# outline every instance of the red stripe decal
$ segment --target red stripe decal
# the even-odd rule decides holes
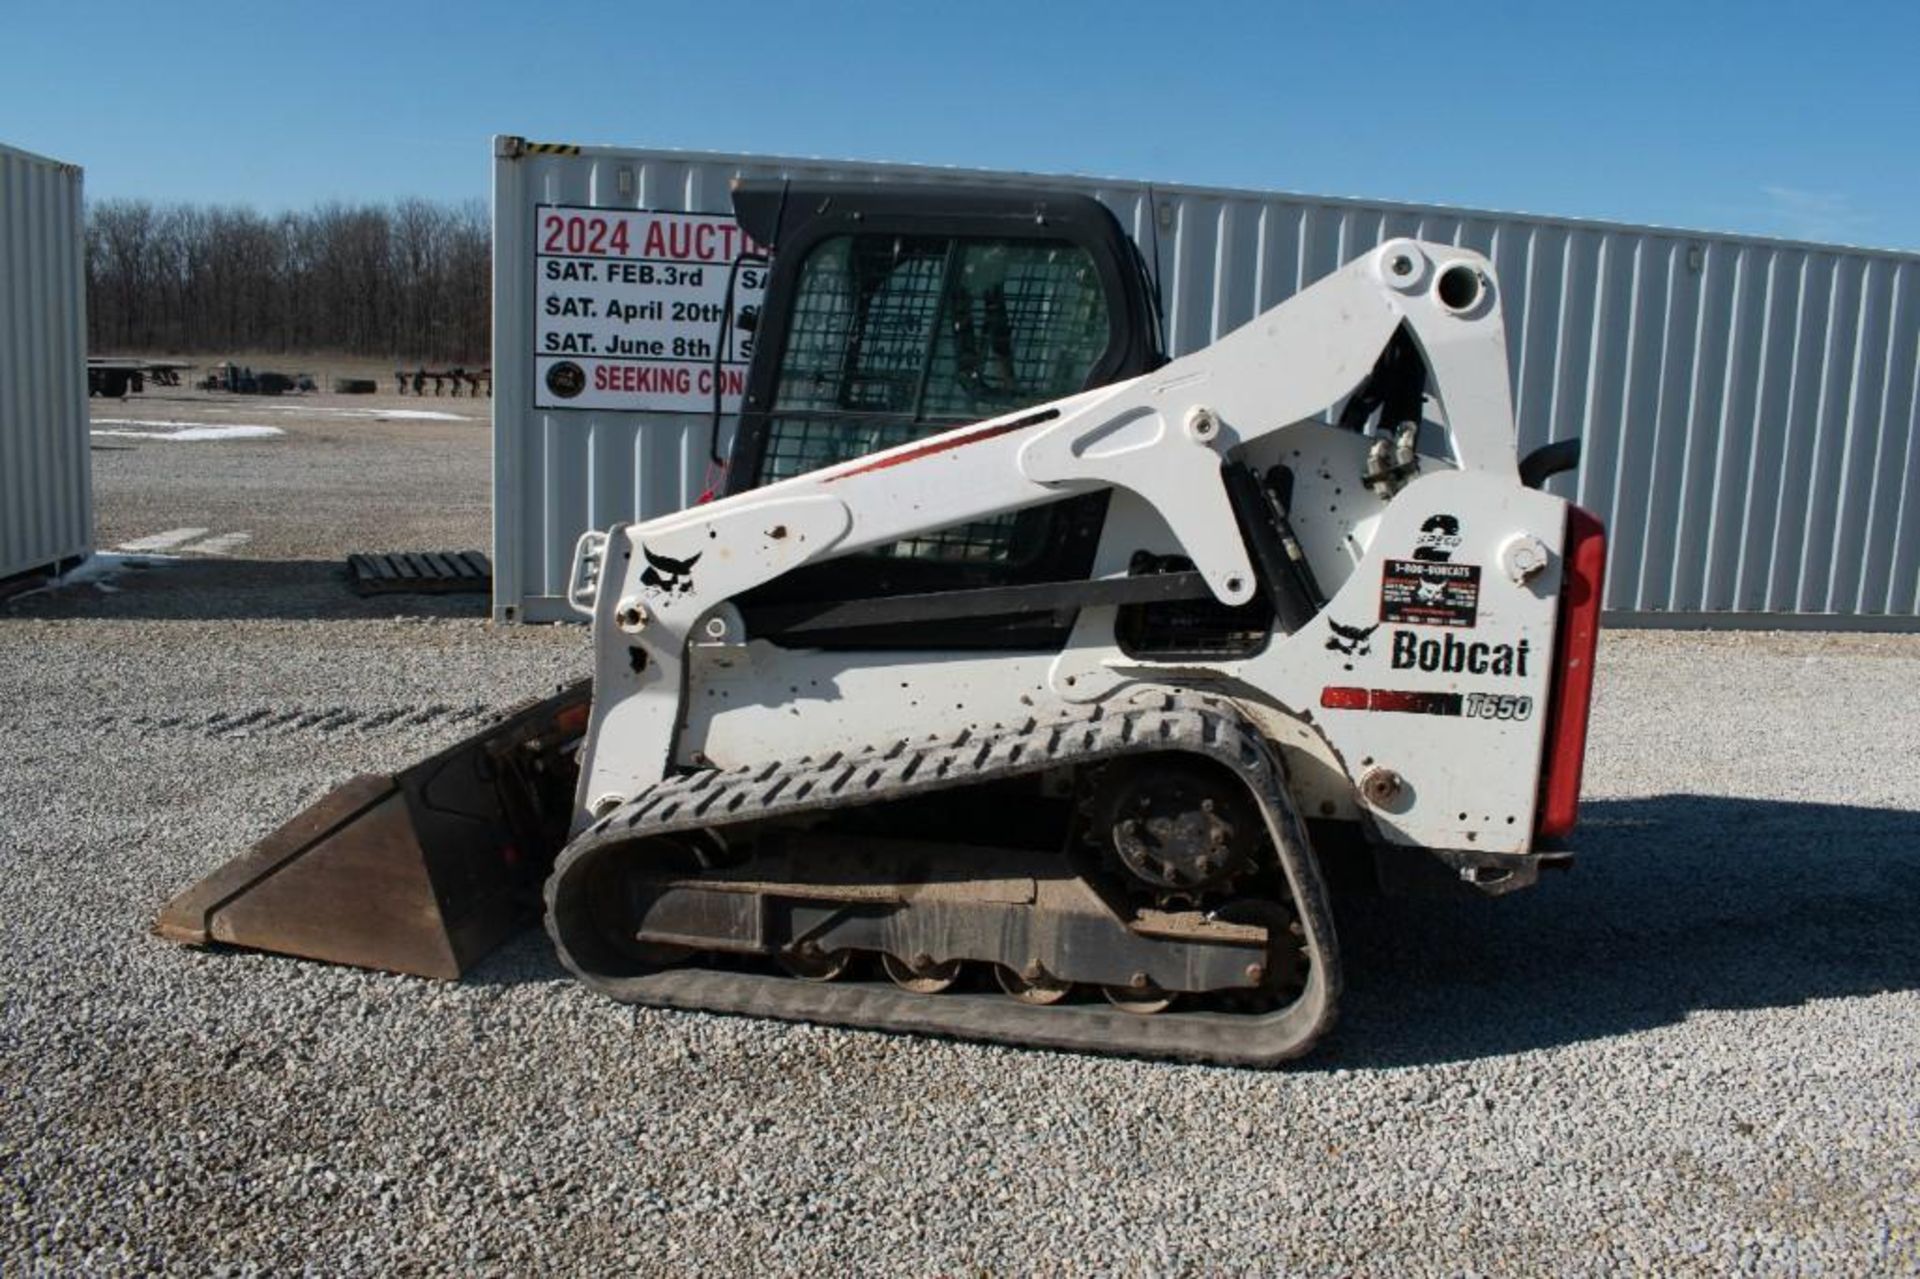
[[[1374,689],[1344,686],[1325,686],[1321,695],[1321,706],[1329,709],[1445,715],[1462,716],[1463,699],[1461,694],[1442,692]]]
[[[820,476],[820,482],[829,483],[874,471],[886,469],[965,446],[985,441],[1057,417],[1058,410],[1049,410],[991,426],[955,438],[941,436],[920,445],[884,455],[848,469]]]
[[[1460,716],[1462,712],[1462,695],[1455,693],[1397,690],[1373,690],[1368,709],[1375,711]]]

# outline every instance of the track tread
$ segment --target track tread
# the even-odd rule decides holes
[[[1165,692],[1120,708],[1070,707],[1049,718],[1030,717],[1015,728],[967,729],[917,748],[901,741],[784,764],[710,769],[661,781],[595,822],[563,849],[545,890],[547,926],[563,962],[587,986],[623,1002],[914,1032],[1084,1051],[1244,1065],[1272,1065],[1307,1052],[1331,1024],[1342,981],[1326,891],[1286,792],[1280,759],[1229,702],[1191,693]],[[579,960],[565,933],[588,916],[572,871],[611,846],[668,835],[891,800],[1125,755],[1174,750],[1214,758],[1241,777],[1260,803],[1294,898],[1312,965],[1307,990],[1292,1005],[1267,1014],[1178,1011],[1145,1018],[1104,1005],[1030,1007],[996,995],[917,995],[880,983],[820,983],[715,969],[675,968],[633,976],[596,972]]]

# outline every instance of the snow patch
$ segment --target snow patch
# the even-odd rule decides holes
[[[117,549],[122,552],[139,553],[167,551],[203,536],[211,530],[204,527],[182,527],[123,542]]]
[[[280,428],[263,425],[244,424],[222,425],[166,420],[94,418],[94,426],[152,428],[147,430],[95,429],[90,432],[95,436],[190,442],[270,438],[285,434]]]
[[[180,554],[187,554],[215,556],[225,555],[250,540],[251,534],[245,530],[220,534],[201,541],[181,545],[177,549]]]
[[[307,406],[303,405],[275,406],[277,412],[390,420],[471,421],[480,420],[470,416],[440,411],[400,409],[374,409]]]
[[[121,588],[114,584],[115,579],[130,569],[144,569],[171,561],[176,557],[150,554],[119,554],[111,552],[96,552],[67,572],[51,579],[43,586],[20,593],[12,598],[20,599],[72,586],[90,585],[101,593],[118,593]]]

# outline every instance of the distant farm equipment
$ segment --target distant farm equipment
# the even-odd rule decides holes
[[[397,393],[404,395],[410,391],[414,394],[424,396],[426,383],[431,382],[434,396],[439,396],[450,387],[451,396],[461,396],[463,385],[470,397],[492,394],[490,367],[473,370],[457,367],[439,370],[432,370],[421,367],[414,370],[395,370]]]
[[[180,374],[192,366],[184,363],[101,357],[88,357],[87,366],[89,396],[123,398],[130,393],[143,391],[148,380],[159,386],[180,386]]]
[[[276,396],[292,392],[314,392],[318,387],[311,373],[289,374],[265,370],[256,371],[249,367],[224,362],[215,366],[197,384],[199,389],[240,394]]]

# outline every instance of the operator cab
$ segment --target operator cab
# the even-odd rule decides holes
[[[728,471],[729,495],[996,416],[1137,376],[1165,364],[1155,293],[1137,248],[1107,206],[1087,195],[941,186],[886,189],[846,183],[752,180],[734,188],[735,215],[750,237],[774,252]],[[1101,492],[923,534],[871,552],[812,564],[760,587],[739,603],[766,619],[814,603],[1085,579],[1090,570],[1108,500]],[[837,647],[977,647],[1044,646],[1065,634],[1058,616],[1027,614],[868,626],[840,634],[812,631],[808,644]]]

